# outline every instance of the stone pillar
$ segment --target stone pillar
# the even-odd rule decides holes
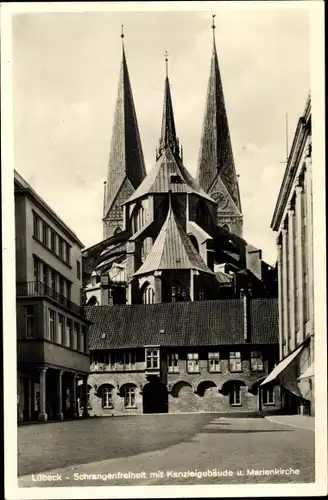
[[[279,318],[279,360],[282,360],[283,356],[283,343],[284,337],[283,330],[284,332],[283,301],[283,293],[282,270],[282,255],[281,234],[277,239],[277,253],[278,275],[278,296]]]
[[[73,374],[72,393],[72,403],[73,417],[76,418],[77,418],[77,374],[75,373]]]
[[[88,403],[89,405],[88,396],[88,382],[87,384],[88,378],[89,377],[85,376],[83,378],[83,393],[84,397],[83,406],[84,407],[83,412],[83,417],[87,417],[89,416],[88,409]]]
[[[299,344],[304,340],[304,313],[303,309],[304,305],[303,294],[304,294],[303,285],[303,255],[302,232],[302,225],[303,195],[303,189],[300,178],[297,178],[296,193],[296,204],[295,211],[296,223],[297,245],[296,251],[297,265],[297,274],[296,278],[298,281],[298,303],[299,327],[299,335],[297,340]]]
[[[308,271],[308,291],[309,295],[308,299],[309,303],[309,316],[311,327],[310,325],[311,332],[313,332],[314,324],[314,297],[313,274],[314,273],[313,266],[313,219],[312,208],[313,210],[312,201],[312,162],[310,142],[308,149],[306,160],[306,197],[305,204],[306,202],[307,220],[307,225],[306,229],[307,233],[307,242],[306,249],[307,253]]]
[[[58,372],[57,385],[57,404],[58,404],[57,408],[57,412],[56,416],[58,420],[63,420],[63,384],[62,379],[63,371],[59,370]]]
[[[46,412],[46,372],[47,368],[45,367],[41,367],[43,368],[38,368],[38,369],[40,376],[40,412],[38,416],[38,420],[41,421],[47,421],[48,417],[47,413]]]
[[[296,346],[296,335],[295,312],[295,259],[294,236],[294,207],[291,202],[288,208],[288,219],[289,223],[288,228],[288,273],[289,271],[288,280],[289,284],[288,288],[289,308],[289,334],[290,342],[288,346],[289,351],[293,351]]]
[[[282,232],[282,293],[283,315],[283,342],[286,346],[286,349],[283,349],[283,357],[285,357],[288,353],[289,324],[288,296],[288,250],[287,246],[288,242],[288,236],[287,229],[283,227]]]
[[[162,301],[162,272],[160,271],[156,271],[154,274],[154,282],[155,288],[154,292],[155,294],[155,298],[154,302],[157,303],[161,303]]]

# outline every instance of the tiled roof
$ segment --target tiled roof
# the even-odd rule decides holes
[[[87,318],[93,322],[90,328],[90,350],[105,349],[135,348],[147,345],[178,346],[204,346],[245,344],[243,318],[243,302],[239,299],[221,300],[154,304],[150,305],[126,305],[86,307]],[[253,344],[278,344],[278,308],[276,299],[253,299],[251,309],[254,318],[251,322],[251,338]],[[164,333],[159,332],[164,329]]]
[[[170,206],[166,220],[145,261],[135,274],[136,275],[144,274],[159,270],[193,269],[212,274],[212,272],[207,266],[199,254],[196,250],[174,214],[172,207]]]
[[[146,174],[142,149],[138,125],[130,81],[124,48],[123,46],[122,60],[114,120],[108,169],[105,215],[111,207],[125,178],[129,179],[134,189],[138,187]]]
[[[214,40],[210,74],[207,91],[207,96],[202,134],[198,164],[197,179],[202,188],[207,192],[212,185],[217,175],[219,175],[240,213],[241,207],[238,183],[234,163],[231,141],[220,72],[216,48]]]
[[[173,155],[171,150],[168,146],[163,152],[152,169],[140,185],[128,200],[126,203],[129,203],[148,194],[155,193],[168,193],[168,191],[184,193],[195,193],[213,203],[215,203],[213,199],[208,195],[205,192],[192,177],[184,166],[178,156]],[[180,183],[172,182],[171,176],[178,176],[180,179]]]

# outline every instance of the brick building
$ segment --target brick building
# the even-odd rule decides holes
[[[21,176],[15,171],[14,178],[16,242],[17,347],[18,381],[18,420],[30,421],[37,420],[60,419],[77,416],[78,388],[81,394],[87,394],[87,379],[90,368],[88,337],[89,322],[85,316],[82,304],[82,274],[81,251],[83,246],[77,237]]]
[[[88,318],[92,321],[90,347],[92,359],[89,389],[91,412],[98,415],[115,413],[220,410],[224,411],[237,407],[242,410],[257,410],[263,405],[277,409],[280,404],[279,388],[272,391],[270,386],[259,397],[258,386],[278,360],[276,269],[263,262],[261,250],[248,243],[243,237],[243,220],[238,181],[233,159],[232,149],[215,42],[213,38],[213,49],[198,167],[197,180],[190,175],[183,161],[183,151],[176,133],[167,59],[162,123],[154,167],[145,175],[141,145],[124,47],[110,156],[108,179],[117,179],[106,186],[104,195],[104,240],[83,251],[83,266]]]
[[[314,415],[314,341],[313,248],[312,183],[311,101],[309,94],[303,115],[299,119],[288,160],[285,173],[278,197],[271,225],[272,229],[278,233],[277,242],[278,260],[279,302],[279,352],[280,362],[268,379],[269,383],[274,379],[281,384],[283,391],[283,405],[286,411],[306,413]]]

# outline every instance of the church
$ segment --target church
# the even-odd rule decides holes
[[[196,180],[191,176],[183,159],[183,149],[178,140],[166,57],[163,113],[158,145],[154,155],[154,165],[146,171],[122,33],[122,58],[107,177],[104,187],[103,226],[103,240],[83,251],[84,298],[87,317],[91,321],[90,336],[89,415],[98,415],[208,411],[221,412],[240,412],[275,411],[280,408],[280,386],[274,385],[259,386],[279,359],[278,336],[277,271],[262,260],[262,251],[243,239],[243,216],[216,47],[213,15],[213,46]]]

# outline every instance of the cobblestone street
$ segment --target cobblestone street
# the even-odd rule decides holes
[[[314,482],[314,432],[310,429],[289,426],[262,418],[227,418],[212,414],[190,414],[186,415],[157,415],[94,419],[85,421],[26,426],[19,428],[19,441],[20,445],[19,462],[20,486],[84,486],[113,485],[211,484]],[[36,481],[38,473],[59,474],[57,481]],[[267,475],[264,470],[275,470]]]

